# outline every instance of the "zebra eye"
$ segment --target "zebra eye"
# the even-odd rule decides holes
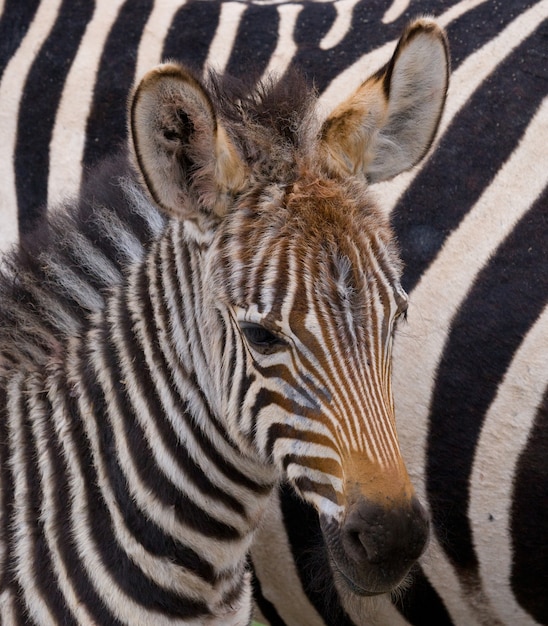
[[[241,327],[243,333],[246,339],[251,346],[258,351],[264,354],[270,353],[286,345],[285,341],[275,334],[261,325],[252,323],[244,323]]]

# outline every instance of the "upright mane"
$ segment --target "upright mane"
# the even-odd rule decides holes
[[[227,129],[238,146],[247,164],[252,165],[258,171],[265,167],[264,173],[272,182],[274,163],[280,176],[289,177],[293,169],[291,164],[296,151],[304,152],[315,139],[315,112],[316,94],[302,73],[293,68],[281,77],[271,76],[256,84],[251,80],[236,79],[229,75],[220,75],[214,72],[209,72],[208,81],[215,106],[221,119],[225,121]]]

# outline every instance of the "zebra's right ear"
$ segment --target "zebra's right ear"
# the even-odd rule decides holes
[[[153,199],[165,212],[180,219],[196,217],[197,206],[200,212],[221,216],[225,214],[231,202],[233,195],[242,189],[246,178],[245,167],[228,135],[218,120],[211,100],[205,89],[197,79],[182,66],[174,63],[165,63],[147,73],[136,87],[130,100],[129,115],[129,134],[134,159],[145,185]]]

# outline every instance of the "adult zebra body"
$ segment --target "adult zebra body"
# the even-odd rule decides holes
[[[4,624],[248,624],[251,618],[251,589],[247,561],[248,551],[277,483],[286,479],[318,513],[329,559],[341,586],[353,594],[376,595],[396,588],[426,546],[429,522],[410,482],[397,445],[391,391],[391,351],[395,320],[405,311],[406,297],[399,285],[400,262],[386,218],[367,195],[368,181],[388,179],[418,162],[430,146],[444,107],[449,68],[444,34],[432,20],[419,19],[407,28],[390,63],[358,88],[325,119],[317,119],[314,96],[298,75],[252,87],[210,75],[206,86],[183,66],[168,62],[147,73],[133,92],[129,109],[130,158],[137,175],[121,156],[92,176],[79,202],[51,212],[6,260],[0,284],[0,497],[0,617]]]
[[[401,444],[416,486],[433,510],[434,540],[397,611],[382,606],[376,623],[387,624],[529,624],[548,623],[545,584],[548,560],[546,540],[546,358],[547,238],[545,216],[548,203],[546,155],[546,25],[548,6],[545,0],[400,1],[366,0],[331,2],[112,2],[80,3],[5,1],[0,22],[0,48],[4,71],[0,89],[1,143],[0,236],[13,238],[18,229],[25,233],[45,200],[77,189],[82,171],[122,139],[125,98],[134,76],[166,56],[187,59],[200,68],[208,62],[239,76],[253,58],[258,73],[297,64],[314,76],[323,102],[332,105],[356,87],[367,64],[388,59],[387,45],[416,12],[437,14],[451,41],[453,77],[437,150],[422,168],[382,186],[383,202],[390,210],[405,264],[403,282],[411,297],[409,321],[396,342],[394,390],[399,412]],[[342,609],[339,598],[317,590],[307,555],[316,543],[300,530],[304,516],[315,525],[314,513],[301,508],[285,489],[271,520],[280,533],[269,537],[267,558],[282,557],[281,578],[276,567],[261,577],[263,608],[274,624],[347,624],[361,621]]]

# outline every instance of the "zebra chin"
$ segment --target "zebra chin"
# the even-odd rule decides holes
[[[349,506],[342,522],[320,514],[320,523],[332,571],[340,591],[361,596],[373,596],[394,591],[404,582],[410,570],[425,550],[429,536],[430,517],[414,495],[409,501],[400,505],[382,506],[362,497]]]

